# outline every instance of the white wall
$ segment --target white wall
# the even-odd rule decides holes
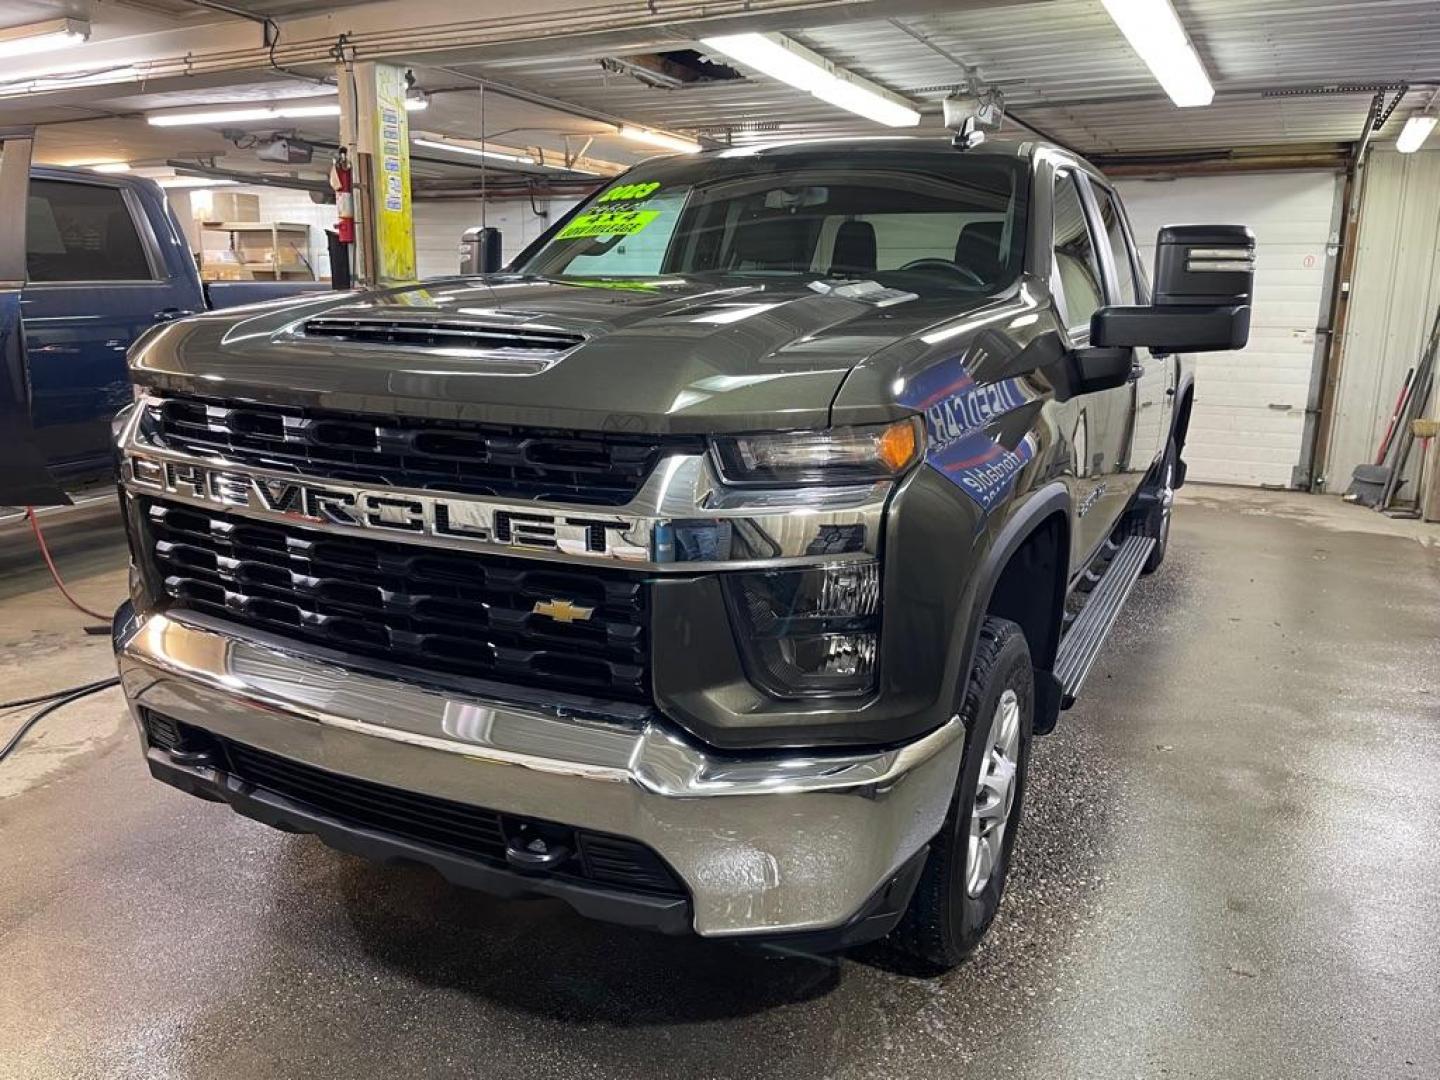
[[[482,224],[481,200],[423,201],[415,205],[415,235],[419,275],[425,277],[457,273],[459,266],[459,242],[464,230]],[[575,199],[536,200],[535,208],[548,212],[548,216],[536,216],[529,201],[491,202],[485,214],[485,224],[501,230],[503,260],[508,263],[532,240],[574,205]]]
[[[1243,351],[1196,355],[1196,400],[1185,453],[1190,479],[1266,487],[1292,487],[1292,471],[1299,462],[1315,349],[1315,334],[1324,292],[1327,247],[1339,176],[1329,171],[1296,172],[1183,178],[1166,181],[1125,180],[1117,183],[1146,265],[1152,267],[1156,232],[1163,224],[1234,223],[1251,225],[1257,236],[1256,292],[1249,345]]]
[[[1356,464],[1373,461],[1407,369],[1417,364],[1440,299],[1440,148],[1403,156],[1390,149],[1373,152],[1367,167],[1357,248],[1341,355],[1340,380],[1325,472],[1327,491],[1344,491]],[[1435,416],[1440,407],[1433,403],[1425,416]],[[1411,474],[1420,454],[1414,453]]]
[[[459,240],[465,229],[481,224],[481,200],[419,201],[413,207],[418,273],[422,279],[459,272]],[[224,190],[255,193],[259,196],[261,220],[301,223],[311,226],[311,257],[318,275],[325,278],[330,272],[324,229],[335,227],[335,206],[314,203],[307,192],[267,187],[233,187]],[[572,199],[535,200],[535,208],[549,212],[549,217],[536,216],[529,201],[491,202],[485,215],[486,223],[502,231],[502,253],[507,262],[576,202]]]

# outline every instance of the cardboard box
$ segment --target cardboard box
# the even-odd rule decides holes
[[[204,215],[206,221],[243,221],[248,222],[260,220],[260,209],[259,196],[255,194],[220,191],[212,191],[211,196],[211,205]]]

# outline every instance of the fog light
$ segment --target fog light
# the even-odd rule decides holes
[[[878,662],[880,576],[878,562],[864,561],[799,570],[727,575],[726,584],[737,635],[750,679],[768,692],[782,698],[864,694],[874,688]]]

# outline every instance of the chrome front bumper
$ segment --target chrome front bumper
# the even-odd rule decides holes
[[[845,925],[941,828],[952,796],[963,746],[959,719],[909,744],[880,752],[811,754],[797,750],[731,757],[701,748],[656,722],[625,726],[531,711],[368,674],[229,632],[225,624],[201,617],[155,614],[117,629],[117,651],[124,692],[138,722],[141,706],[202,729],[321,769],[432,796],[632,838],[654,849],[680,877],[691,895],[694,931],[707,938],[823,932]]]

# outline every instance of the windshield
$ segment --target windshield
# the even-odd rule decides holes
[[[898,165],[868,161],[855,164],[796,167],[714,160],[684,167],[637,169],[581,207],[520,269],[526,273],[553,277],[642,279],[677,276],[725,275],[754,279],[803,277],[877,281],[885,286],[919,292],[946,290],[990,293],[1010,283],[1020,272],[1024,234],[1022,168],[1016,160],[967,158],[958,153],[951,157],[926,156],[924,164]]]

